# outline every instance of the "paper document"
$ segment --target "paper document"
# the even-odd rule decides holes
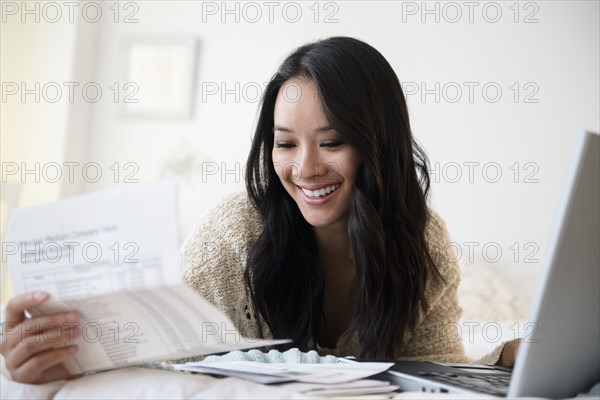
[[[65,364],[72,374],[107,369],[146,362],[272,345],[285,342],[243,338],[226,315],[181,282],[175,182],[141,184],[67,199],[51,203],[14,210],[10,217],[2,250],[3,262],[8,262],[15,291],[19,294],[40,289],[51,294],[51,299],[29,313],[36,315],[71,309],[77,309],[83,317],[77,324],[82,334],[74,340],[80,350]],[[4,335],[25,333],[6,327]]]
[[[349,382],[375,375],[383,372],[389,369],[394,363],[374,362],[348,363],[327,363],[321,364],[307,363],[303,364],[279,363],[262,363],[247,361],[227,361],[206,363],[200,362],[173,365],[176,369],[235,377],[261,383],[299,382],[317,384],[336,384]]]
[[[304,394],[308,396],[329,397],[343,397],[367,395],[390,393],[399,389],[399,386],[391,385],[388,381],[372,379],[362,379],[351,382],[336,384],[320,384],[300,383],[296,382],[277,385],[279,387],[291,392],[295,392]]]

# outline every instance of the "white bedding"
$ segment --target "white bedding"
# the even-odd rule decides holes
[[[232,378],[218,379],[200,375],[193,375],[175,372],[137,368],[126,368],[88,376],[76,380],[58,382],[47,385],[27,385],[10,381],[2,376],[1,399],[71,399],[75,400],[90,399],[178,399],[199,398],[222,399],[248,398],[263,399],[301,399],[306,397],[301,395],[285,391],[272,386],[255,384]],[[402,399],[407,398],[439,398],[439,395],[416,392],[399,393],[395,398]],[[443,398],[454,399],[464,399],[466,395],[456,396],[446,394]],[[477,395],[472,395],[467,398],[484,399],[489,397]]]
[[[296,394],[287,392],[272,386],[260,385],[232,378],[218,379],[206,376],[144,368],[125,368],[96,374],[69,381],[62,381],[44,385],[32,385],[16,383],[7,379],[3,374],[1,384],[1,399],[108,399],[115,398],[126,399],[168,399],[191,398],[214,398],[231,399],[236,398],[297,399],[302,397]]]
[[[531,290],[515,290],[515,284],[508,279],[499,266],[482,262],[465,265],[461,267],[461,283],[458,290],[458,296],[463,312],[458,328],[465,350],[466,355],[473,359],[479,359],[493,350],[499,345],[506,341],[524,337],[532,333],[533,326],[526,324],[531,300]]]
[[[94,399],[180,399],[199,398],[222,399],[299,399],[307,397],[270,386],[257,384],[232,378],[220,379],[205,376],[142,368],[125,368],[87,376],[71,381],[64,381],[43,385],[32,385],[22,384],[11,381],[4,376],[1,377],[1,392],[0,396],[3,400],[16,399],[71,399],[75,400]],[[435,398],[452,399],[493,399],[493,397],[482,395],[459,395],[413,392],[404,392],[396,395],[393,399],[431,399]]]

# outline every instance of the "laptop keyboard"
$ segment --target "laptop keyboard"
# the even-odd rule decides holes
[[[502,396],[507,396],[511,375],[499,375],[471,374],[459,375],[446,372],[420,372],[419,375],[429,377],[440,382],[484,393]]]

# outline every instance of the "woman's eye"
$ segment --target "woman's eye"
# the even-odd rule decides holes
[[[276,148],[292,148],[294,145],[290,143],[280,142],[276,142],[275,145]]]
[[[343,143],[344,142],[339,142],[335,141],[337,142],[325,142],[321,144],[321,147],[332,148],[338,147],[342,145]]]

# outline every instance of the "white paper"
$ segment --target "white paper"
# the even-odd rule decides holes
[[[10,216],[3,245],[3,254],[10,268],[15,293],[20,293],[43,290],[60,300],[64,300],[125,290],[137,290],[179,283],[181,274],[179,261],[175,181],[152,184],[140,184],[14,210]]]
[[[389,369],[393,364],[376,362],[318,364],[262,363],[247,361],[228,361],[230,362],[192,363],[180,364],[173,366],[177,369],[236,377],[262,383],[298,382],[320,384],[338,384],[366,378],[383,372]]]
[[[400,388],[391,384],[387,381],[371,379],[362,379],[346,383],[334,384],[316,384],[295,382],[278,385],[281,388],[291,392],[295,392],[305,394],[310,396],[329,397],[355,396],[360,395],[390,393]]]
[[[79,310],[82,319],[76,325],[82,334],[72,341],[79,346],[79,351],[65,363],[71,374],[108,369],[146,362],[187,357],[272,345],[286,341],[255,340],[242,337],[228,317],[181,282],[176,217],[176,186],[174,181],[113,190],[16,210],[11,216],[3,245],[3,256],[7,257],[16,293],[44,290],[50,293],[50,299],[37,308],[29,310],[33,316],[67,310]]]

